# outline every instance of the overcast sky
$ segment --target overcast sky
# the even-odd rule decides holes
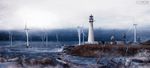
[[[127,29],[131,27],[132,27],[133,22],[138,24],[138,28],[150,28],[150,0],[0,0],[0,29],[24,29],[25,23],[27,24],[29,28],[34,29],[52,29],[71,28],[75,28],[80,25],[86,28],[88,28],[88,19],[89,15],[93,14],[95,19],[94,26],[94,28],[113,29]]]

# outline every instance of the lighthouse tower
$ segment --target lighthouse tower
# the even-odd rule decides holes
[[[93,15],[89,16],[89,26],[88,39],[88,43],[90,44],[94,44],[95,43],[94,40],[94,35],[93,26],[94,18],[93,20]]]

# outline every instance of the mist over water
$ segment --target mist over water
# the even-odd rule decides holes
[[[58,29],[54,30],[50,30],[42,31],[38,31],[30,30],[29,33],[29,41],[41,41],[46,39],[42,39],[45,38],[46,36],[48,37],[48,41],[63,41],[61,42],[68,41],[78,41],[78,38],[77,29]],[[98,41],[110,41],[110,38],[113,34],[114,35],[116,40],[121,41],[124,33],[125,33],[127,37],[126,37],[128,41],[132,41],[133,39],[133,29],[128,30],[124,30],[110,29],[96,29],[94,30],[95,40]],[[13,40],[14,41],[25,41],[26,39],[25,31],[20,31],[15,30],[11,31],[0,31],[0,41],[8,41],[10,40],[9,38],[9,34],[10,36],[9,32],[11,32]],[[137,38],[139,38],[142,40],[140,41],[145,41],[150,39],[150,31],[146,30],[140,30],[140,28],[137,32]],[[88,35],[88,30],[86,29],[84,29],[85,37],[85,39],[83,40],[87,41]],[[58,39],[56,37],[57,35]],[[47,35],[44,34],[46,33]]]

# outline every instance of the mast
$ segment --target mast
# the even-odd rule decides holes
[[[125,45],[126,43],[126,33],[124,33],[123,36],[123,41]]]
[[[80,26],[76,27],[79,29],[77,29],[78,33],[78,37],[79,43],[78,45],[81,45],[81,27]]]
[[[84,45],[84,36],[85,36],[83,27],[81,27],[82,38],[82,42]]]
[[[46,47],[48,44],[48,35],[46,31],[45,33],[46,39],[45,37]]]
[[[134,28],[134,41],[132,42],[137,43],[137,29],[136,28],[137,24],[133,24]]]
[[[58,34],[56,32],[56,42],[58,43],[59,42],[58,38]]]
[[[26,46],[28,49],[29,45],[29,36],[28,32],[29,28],[28,30],[27,25],[25,25],[25,29],[26,35]]]

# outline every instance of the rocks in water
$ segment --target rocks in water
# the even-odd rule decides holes
[[[96,45],[97,46],[81,46],[81,48],[77,46],[69,46],[63,49],[65,53],[62,52],[52,55],[52,53],[40,53],[20,52],[5,52],[1,53],[2,55],[2,57],[0,57],[0,62],[8,62],[13,63],[13,62],[17,63],[17,65],[21,68],[126,68],[136,68],[136,66],[144,67],[148,66],[149,63],[150,65],[150,53],[149,51],[145,51],[145,49],[140,51],[138,49],[135,48],[135,50],[137,50],[139,51],[132,52],[127,52],[131,54],[137,52],[137,54],[133,54],[133,56],[122,56],[126,49],[125,47],[121,47],[113,46],[114,47],[108,46],[108,47]],[[73,53],[72,50],[74,50],[74,53],[79,53],[80,54],[79,56],[76,54],[78,56],[74,56],[70,55],[71,54]],[[99,58],[99,60],[96,64],[96,58]],[[68,57],[66,52],[70,53],[69,55]],[[87,57],[88,56],[96,56],[96,57]],[[88,58],[88,59],[90,58],[90,60],[85,60]],[[83,63],[85,62],[91,62],[89,63]],[[82,61],[80,61],[76,60],[78,59]],[[83,55],[86,56],[86,57],[83,57]],[[133,51],[131,50],[129,49],[129,51]],[[113,48],[115,49],[110,49]],[[133,50],[134,51],[134,47]],[[94,59],[94,63],[93,61]],[[85,59],[82,59],[83,58]]]
[[[66,60],[65,60],[62,58],[58,58],[57,61],[59,61],[62,67],[65,68],[105,68],[105,66],[100,64],[84,64],[76,63]]]
[[[150,68],[146,66],[150,66],[150,52],[147,50],[142,50],[142,51],[135,55],[135,56],[127,58],[126,61],[127,59],[126,64],[129,64],[127,66],[131,68],[139,68],[137,67],[146,68]]]
[[[132,59],[132,62],[141,63],[149,63],[149,60],[144,60],[146,61],[137,59]]]
[[[3,63],[1,62],[6,62],[8,60],[4,59],[6,58],[0,57],[0,62]]]
[[[115,58],[112,58],[111,61],[117,64],[117,63],[124,64],[125,64],[126,60],[126,58],[124,57],[119,57]]]
[[[55,62],[52,58],[46,57],[42,58],[37,58],[39,59],[33,58],[25,59],[24,62],[25,64],[30,65],[47,65],[56,66],[57,65],[56,60]]]
[[[4,55],[1,57],[0,58],[0,62],[3,63],[11,62],[14,63],[15,61],[16,65],[19,65],[23,67],[30,66],[38,66],[36,65],[45,66],[56,66],[57,64],[57,60],[56,62],[55,58],[46,56],[45,57],[41,57],[35,56],[37,57],[32,56],[34,57],[28,56],[26,56],[22,55],[21,57],[21,55],[17,57],[14,56],[16,55],[12,56],[11,54],[11,57],[8,53],[8,55]]]
[[[38,65],[38,61],[36,59],[32,58],[33,59],[27,59],[29,60],[25,61],[26,64],[31,65]]]
[[[98,63],[99,64],[100,64],[107,68],[121,68],[125,67],[124,63],[125,63],[124,57],[103,57],[103,59],[102,57]]]
[[[68,53],[70,52],[68,51],[70,51],[76,46],[64,46],[63,51],[63,52]]]
[[[50,65],[55,66],[56,64],[56,62],[50,58],[44,58],[40,61],[38,62],[42,62],[39,64],[46,65]]]
[[[10,62],[14,62],[19,60],[19,57],[13,57],[15,58],[11,58],[6,61]]]
[[[108,68],[149,68],[150,64],[150,54],[149,50],[142,50],[142,51],[138,53],[134,56],[130,57],[122,57],[124,56],[120,57],[122,56],[118,57],[111,57],[105,56],[101,58],[100,59],[99,63],[97,64],[101,64],[104,65]]]

